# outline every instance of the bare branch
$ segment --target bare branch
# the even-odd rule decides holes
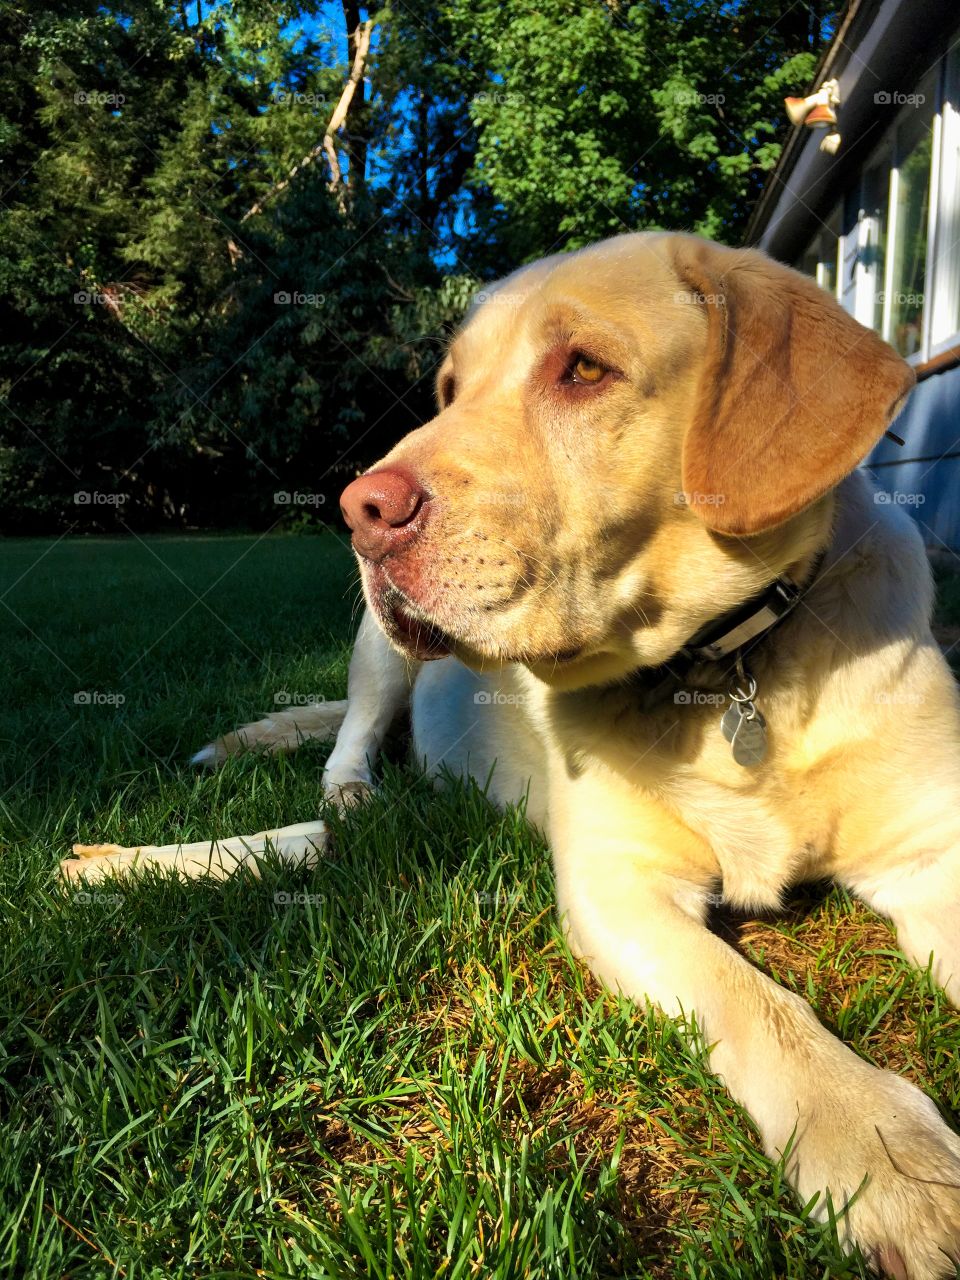
[[[369,20],[359,26],[355,35],[356,51],[353,66],[338,103],[331,117],[322,143],[330,165],[331,174],[330,187],[331,191],[338,191],[342,208],[342,173],[334,143],[334,136],[345,122],[357,85],[362,78],[369,49],[373,25],[373,21]]]
[[[346,119],[357,85],[363,76],[374,24],[372,19],[359,26],[355,35],[356,53],[349,77],[324,133],[323,140],[289,170],[288,176],[276,184],[240,218],[241,225],[262,211],[266,204],[290,185],[294,178],[311,164],[322,154],[326,154],[330,166],[331,176],[329,184],[330,191],[338,193],[338,203],[343,211],[342,172],[334,143],[334,136]]]

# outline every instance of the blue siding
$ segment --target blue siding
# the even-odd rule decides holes
[[[907,405],[892,429],[907,442],[901,447],[886,439],[879,444],[864,464],[878,484],[916,519],[928,548],[960,550],[960,366],[925,380],[915,388]]]

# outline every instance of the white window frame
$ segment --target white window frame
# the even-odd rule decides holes
[[[842,216],[840,222],[841,229],[838,233],[837,240],[837,260],[835,273],[836,283],[834,294],[837,300],[842,305],[844,285],[845,247],[846,236],[842,229],[843,221]]]
[[[960,251],[960,55],[956,55],[951,67],[952,46],[941,62],[939,85],[938,133],[935,137],[933,182],[935,178],[937,191],[937,215],[928,253],[928,271],[934,284],[926,341],[929,358],[960,344]]]
[[[895,214],[899,198],[899,167],[892,163],[889,174],[887,218],[887,242],[885,247],[882,315],[880,333],[884,340],[889,341],[891,336],[895,253]],[[889,144],[890,154],[894,154],[895,129]]]

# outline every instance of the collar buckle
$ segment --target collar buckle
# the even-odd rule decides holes
[[[720,622],[720,634],[710,634],[717,631],[718,624],[714,623],[694,637],[684,648],[695,661],[716,661],[729,655],[774,626],[796,606],[802,595],[801,588],[788,579],[778,579],[760,596]]]

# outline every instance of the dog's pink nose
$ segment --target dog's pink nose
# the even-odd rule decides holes
[[[366,559],[376,562],[399,550],[416,536],[422,523],[420,516],[429,499],[424,489],[407,474],[399,470],[387,469],[362,475],[347,486],[340,498],[341,509],[346,523],[353,533],[352,541],[356,551]]]

